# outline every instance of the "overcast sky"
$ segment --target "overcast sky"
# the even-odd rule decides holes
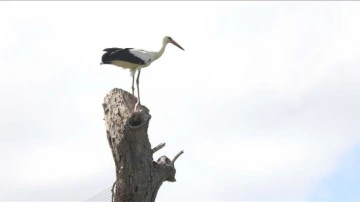
[[[131,92],[131,79],[129,71],[109,65],[100,66],[102,50],[109,47],[132,47],[150,50],[158,50],[165,35],[171,35],[185,50],[184,52],[170,44],[161,58],[143,71],[140,80],[142,103],[148,107],[152,116],[149,128],[149,137],[153,146],[165,141],[167,146],[155,154],[155,159],[164,154],[171,158],[180,150],[186,151],[176,162],[176,183],[164,183],[158,194],[158,201],[291,200],[360,200],[360,105],[360,2],[279,2],[0,2],[0,161],[0,200],[62,200],[83,201],[110,187],[115,179],[114,165],[105,134],[102,106],[104,96],[113,88],[121,88]]]

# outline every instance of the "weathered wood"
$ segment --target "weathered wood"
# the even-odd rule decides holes
[[[134,97],[129,93],[120,89],[112,89],[104,99],[103,107],[105,115],[106,131],[108,140],[112,153],[116,169],[116,180],[112,189],[113,195],[113,201],[120,202],[154,202],[158,191],[164,181],[174,182],[176,170],[174,166],[177,157],[181,155],[183,151],[179,152],[172,161],[165,156],[160,157],[155,163],[152,154],[164,147],[165,142],[152,149],[149,140],[147,132],[148,127],[151,117],[148,109],[144,106],[138,106],[138,110],[132,114],[131,109]]]

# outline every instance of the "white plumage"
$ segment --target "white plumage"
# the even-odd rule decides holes
[[[140,49],[130,49],[129,52],[134,55],[134,56],[140,58],[143,62],[144,60],[145,65],[150,65],[151,63],[151,61],[155,60],[155,55],[150,52]]]

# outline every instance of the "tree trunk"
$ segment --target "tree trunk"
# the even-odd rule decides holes
[[[103,107],[105,115],[106,131],[109,144],[112,151],[116,169],[116,180],[114,183],[112,191],[112,200],[118,202],[154,202],[158,191],[164,181],[175,182],[175,171],[174,163],[179,156],[184,152],[180,152],[171,160],[165,156],[160,157],[155,163],[152,157],[153,153],[165,146],[165,142],[152,149],[149,140],[147,132],[149,122],[151,117],[148,109],[144,106],[139,106],[137,111],[132,114],[131,110],[134,97],[129,93],[120,89],[112,89],[104,99]]]

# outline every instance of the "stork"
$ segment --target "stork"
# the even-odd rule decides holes
[[[141,49],[127,48],[107,48],[102,51],[107,52],[102,55],[102,60],[101,64],[111,64],[126,69],[130,69],[131,74],[132,78],[132,94],[134,97],[134,82],[136,71],[138,72],[136,80],[137,88],[138,101],[138,105],[141,105],[140,99],[139,86],[139,80],[141,69],[148,66],[153,62],[158,59],[162,56],[168,43],[171,43],[183,50],[185,50],[181,46],[170,37],[168,36],[164,36],[161,49],[157,52],[150,51],[146,51]],[[133,112],[135,109],[135,101],[133,101]]]

